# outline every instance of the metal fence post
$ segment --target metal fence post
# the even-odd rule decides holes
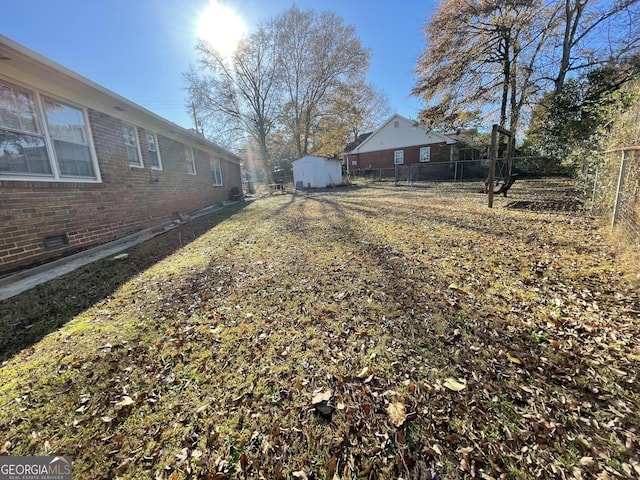
[[[598,179],[599,173],[599,163],[600,162],[596,163],[593,189],[591,203],[591,210],[593,211],[594,206],[595,204],[597,188],[599,177]]]
[[[626,167],[628,159],[628,151],[623,149],[618,182],[614,204],[613,211],[611,226],[611,232],[613,232],[615,225],[619,212],[619,206],[621,199],[622,192],[624,185],[624,179]]]

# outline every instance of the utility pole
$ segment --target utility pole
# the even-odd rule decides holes
[[[196,133],[200,133],[198,127],[198,120],[197,120],[195,104],[196,103],[192,102],[192,109],[193,117]]]

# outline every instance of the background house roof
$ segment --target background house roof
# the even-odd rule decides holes
[[[88,107],[157,133],[215,153],[234,163],[240,163],[241,158],[197,133],[182,127],[164,118],[47,58],[0,34],[0,74],[9,81],[13,80],[19,84],[23,82],[43,93]]]
[[[371,136],[373,132],[367,132],[369,133],[364,133],[359,135],[356,140],[347,144],[345,148],[345,153],[349,153],[362,143],[365,140],[370,136]]]
[[[436,143],[456,144],[456,140],[443,134],[434,131],[409,119],[398,114],[394,114],[378,128],[348,153],[359,153],[420,145],[426,145]],[[397,120],[398,131],[403,133],[396,133],[394,124]]]

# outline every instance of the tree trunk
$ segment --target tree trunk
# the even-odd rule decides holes
[[[565,81],[568,70],[569,72],[571,60],[570,57],[574,44],[576,32],[585,7],[588,0],[575,0],[575,6],[571,4],[573,0],[564,0],[565,19],[562,46],[562,51],[558,73],[557,77],[554,80],[554,96],[557,96],[561,91]]]
[[[501,52],[503,57],[503,84],[500,114],[500,125],[504,128],[506,127],[507,111],[510,84],[511,68],[511,63],[509,57],[509,49],[510,51],[509,40],[507,37],[503,37],[504,44],[503,45],[504,50]]]

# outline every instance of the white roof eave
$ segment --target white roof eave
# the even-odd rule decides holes
[[[62,85],[66,88],[72,87],[84,99],[89,99],[89,105],[84,105],[126,121],[134,122],[139,121],[156,126],[157,133],[173,137],[179,137],[189,139],[189,143],[223,153],[228,160],[238,164],[242,159],[226,149],[187,129],[147,109],[108,89],[57,63],[0,34],[0,68],[5,64],[9,68],[1,68],[0,73],[24,72],[41,85],[46,82]],[[68,98],[70,102],[75,98]],[[13,62],[7,64],[3,62]]]

